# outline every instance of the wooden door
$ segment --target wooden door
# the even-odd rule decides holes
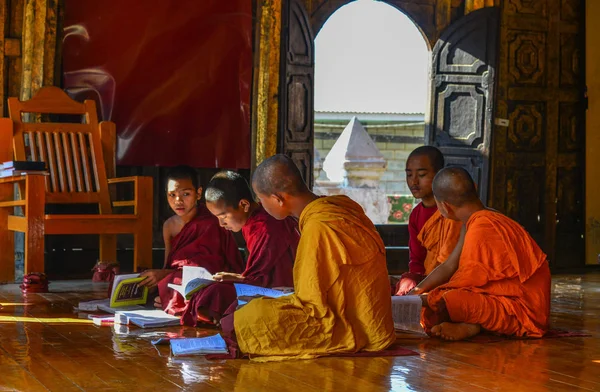
[[[314,149],[313,144],[314,126],[314,38],[307,13],[302,2],[297,0],[283,1],[282,7],[281,62],[279,96],[279,122],[278,127],[279,141],[278,152],[283,153],[291,157],[298,166],[307,184],[312,188],[313,180],[313,165]]]
[[[552,267],[571,267],[584,265],[584,130],[583,65],[584,7],[581,0],[511,0],[503,4],[502,17],[497,118],[508,119],[508,127],[495,126],[493,150],[494,155],[492,205],[523,225],[540,244],[549,257]]]
[[[481,199],[487,201],[489,181],[489,162],[495,91],[498,25],[499,21],[499,8],[485,8],[473,12],[459,20],[444,31],[433,49],[431,75],[431,90],[429,118],[426,129],[425,138],[427,144],[436,146],[443,152],[447,165],[455,165],[463,167],[469,171],[477,184]]]

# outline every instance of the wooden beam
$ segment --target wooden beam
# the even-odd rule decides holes
[[[53,0],[26,0],[24,6],[23,34],[22,39],[22,71],[20,95],[20,100],[24,101],[28,100],[43,86],[53,85],[55,70],[56,37],[58,2]]]
[[[438,0],[435,6],[435,23],[437,36],[436,40],[446,28],[450,25],[451,21],[451,0]]]
[[[253,156],[252,169],[265,159],[276,154],[278,137],[278,113],[279,107],[278,103],[279,83],[281,28],[281,0],[264,0],[259,7],[259,13],[257,29],[259,36],[257,49],[259,53],[258,67],[255,71],[257,75],[256,92],[256,101],[253,106],[253,120],[257,122],[253,126]]]
[[[21,40],[17,38],[5,38],[4,41],[4,56],[7,57],[17,57],[21,56]]]
[[[4,38],[6,29],[5,27],[7,23],[8,16],[7,9],[7,1],[3,0],[0,3],[0,70],[0,80],[1,84],[0,93],[0,116],[4,118],[5,109],[5,105],[6,99],[4,86],[6,85],[5,81],[6,77],[6,72],[7,68],[5,65],[5,60],[6,52]]]

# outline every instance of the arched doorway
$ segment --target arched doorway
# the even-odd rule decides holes
[[[415,202],[405,180],[406,159],[413,149],[424,144],[425,120],[429,84],[428,73],[431,54],[428,42],[413,21],[402,12],[386,3],[369,0],[358,0],[342,6],[327,21],[315,38],[315,117],[314,134],[315,156],[315,192],[324,195],[347,194],[361,205],[375,224],[393,224],[406,223]],[[342,168],[349,163],[359,167],[356,174],[350,174]],[[341,176],[351,177],[354,184],[339,183]],[[369,171],[374,159],[382,165]],[[356,184],[362,178],[369,184]],[[340,153],[344,154],[344,159],[340,159]]]
[[[425,111],[427,127],[425,138],[426,144],[438,146],[452,164],[462,166],[469,170],[479,186],[481,198],[486,202],[488,194],[490,147],[494,108],[494,95],[499,17],[498,7],[478,9],[459,19],[446,29],[452,19],[452,8],[437,7],[435,11],[409,1],[388,2],[403,12],[413,20],[430,44],[435,42],[432,51],[429,109]],[[278,151],[290,155],[302,170],[308,183],[313,184],[313,144],[314,126],[312,116],[314,105],[314,29],[319,31],[327,19],[338,9],[351,1],[334,1],[320,2],[318,6],[309,1],[291,0],[282,3],[281,59],[279,92]],[[438,5],[449,3],[440,1]]]

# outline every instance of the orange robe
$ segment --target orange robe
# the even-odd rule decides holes
[[[301,234],[293,271],[295,294],[275,299],[255,299],[234,313],[233,322],[236,337],[241,351],[260,361],[291,359],[304,359],[336,353],[352,353],[360,351],[383,351],[395,341],[384,244],[374,226],[364,212],[361,206],[345,196],[320,197],[305,207],[299,219],[299,227]]]
[[[427,250],[427,255],[424,262],[425,270],[425,274],[428,275],[438,266],[447,260],[454,249],[459,239],[462,222],[444,218],[439,211],[436,211],[427,221],[421,230],[418,236],[418,240]]]
[[[449,282],[431,291],[428,296],[429,308],[425,308],[423,315],[424,326],[428,332],[432,326],[445,321],[460,322],[478,324],[485,330],[501,334],[523,337],[541,337],[548,330],[550,306],[550,272],[546,256],[527,232],[518,223],[499,213],[489,210],[482,210],[472,215],[466,225],[467,230],[458,268]]]

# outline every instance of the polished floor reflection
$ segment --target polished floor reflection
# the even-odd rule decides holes
[[[170,358],[168,346],[152,347],[150,340],[168,333],[190,336],[213,334],[215,330],[177,327],[157,330],[144,330],[131,327],[96,327],[82,315],[73,312],[73,306],[81,300],[100,298],[106,293],[106,286],[93,285],[87,281],[52,282],[51,293],[22,296],[16,285],[0,285],[0,391],[181,391],[427,391],[600,391],[600,273],[591,273],[583,276],[567,275],[554,276],[553,284],[552,322],[554,328],[589,332],[591,337],[564,338],[521,341],[505,341],[492,343],[448,342],[405,335],[398,336],[403,346],[417,351],[421,355],[392,358],[323,358],[315,360],[257,364],[244,360],[209,361],[202,357]]]

